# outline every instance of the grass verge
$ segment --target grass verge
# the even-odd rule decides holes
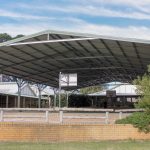
[[[150,146],[150,141],[135,141],[130,140],[126,141],[110,141],[92,142],[79,142],[55,143],[21,143],[5,142],[1,142],[0,145],[0,150],[149,150]]]

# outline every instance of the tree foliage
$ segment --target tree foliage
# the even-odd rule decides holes
[[[0,33],[0,43],[8,41],[14,39],[19,38],[25,36],[21,34],[20,34],[13,37],[10,35],[6,33]]]
[[[150,112],[150,66],[148,66],[148,73],[147,73],[141,77],[139,77],[135,80],[134,81],[133,83],[137,86],[137,93],[141,95],[141,98],[140,96],[139,101],[137,107],[147,109],[145,110]]]
[[[5,42],[12,39],[12,38],[9,34],[5,33],[1,33],[0,36],[0,43]]]
[[[15,39],[23,37],[25,35],[20,34],[16,36],[11,39]]]
[[[149,133],[150,131],[150,114],[147,112],[136,112],[131,115],[127,117],[116,121],[115,123],[118,124],[131,124],[135,127],[139,129],[141,131],[146,132],[144,133]]]
[[[146,110],[144,112],[140,112],[134,113],[131,115],[123,119],[119,120],[116,121],[117,124],[131,124],[138,128],[139,130],[144,132],[146,133],[150,132],[150,66],[148,66],[148,72],[141,77],[137,77],[137,79],[133,82],[137,87],[137,93],[141,95],[141,98],[140,96],[139,101],[137,105],[135,105],[139,108],[142,108]]]
[[[91,86],[89,87],[81,88],[80,91],[80,93],[85,94],[89,94],[101,91],[103,89],[99,86]]]

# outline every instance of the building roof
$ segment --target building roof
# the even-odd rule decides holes
[[[0,94],[13,95],[18,95],[18,87],[16,82],[0,82]],[[21,96],[30,97],[38,98],[39,95],[37,87],[32,85],[32,86],[28,84],[25,84],[21,89]],[[47,87],[43,90],[42,91],[41,95],[54,95],[54,91],[51,89],[49,88],[51,87]]]
[[[119,96],[138,96],[137,91],[137,89],[135,85],[125,84],[121,84],[123,85],[119,85],[108,90],[114,90],[116,91],[116,95]],[[88,95],[91,96],[106,96],[106,92],[107,90],[104,90],[102,91],[90,94]]]
[[[150,41],[147,40],[131,39],[108,37],[96,35],[85,34],[81,34],[69,32],[52,31],[49,30],[17,39],[0,44],[0,58],[1,62],[0,67],[0,73],[19,77],[27,80],[44,84],[49,85],[54,87],[58,87],[59,72],[68,73],[78,73],[78,87],[74,88],[79,88],[87,86],[96,85],[115,81],[126,82],[130,82],[135,79],[137,75],[142,75],[146,72],[148,63],[150,65]]]
[[[18,95],[18,87],[16,82],[0,82],[0,92],[1,94],[14,95]],[[34,93],[34,92],[30,87],[28,84],[25,84],[21,89],[21,96],[33,97],[37,97],[36,93]]]

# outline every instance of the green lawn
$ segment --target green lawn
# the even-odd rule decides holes
[[[150,150],[150,141],[106,141],[104,142],[80,142],[62,143],[13,143],[1,142],[0,145],[0,150]]]

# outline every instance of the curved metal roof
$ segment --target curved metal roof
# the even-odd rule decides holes
[[[131,82],[137,75],[141,75],[145,73],[147,69],[147,65],[150,64],[150,41],[133,39],[128,39],[108,37],[86,34],[81,34],[68,32],[50,31],[46,31],[35,34],[10,41],[0,44],[0,73],[19,77],[35,82],[46,84],[54,87],[58,87],[58,82],[59,72],[68,73],[78,73],[78,88],[93,85],[103,84],[103,83],[116,81],[127,82]]]

